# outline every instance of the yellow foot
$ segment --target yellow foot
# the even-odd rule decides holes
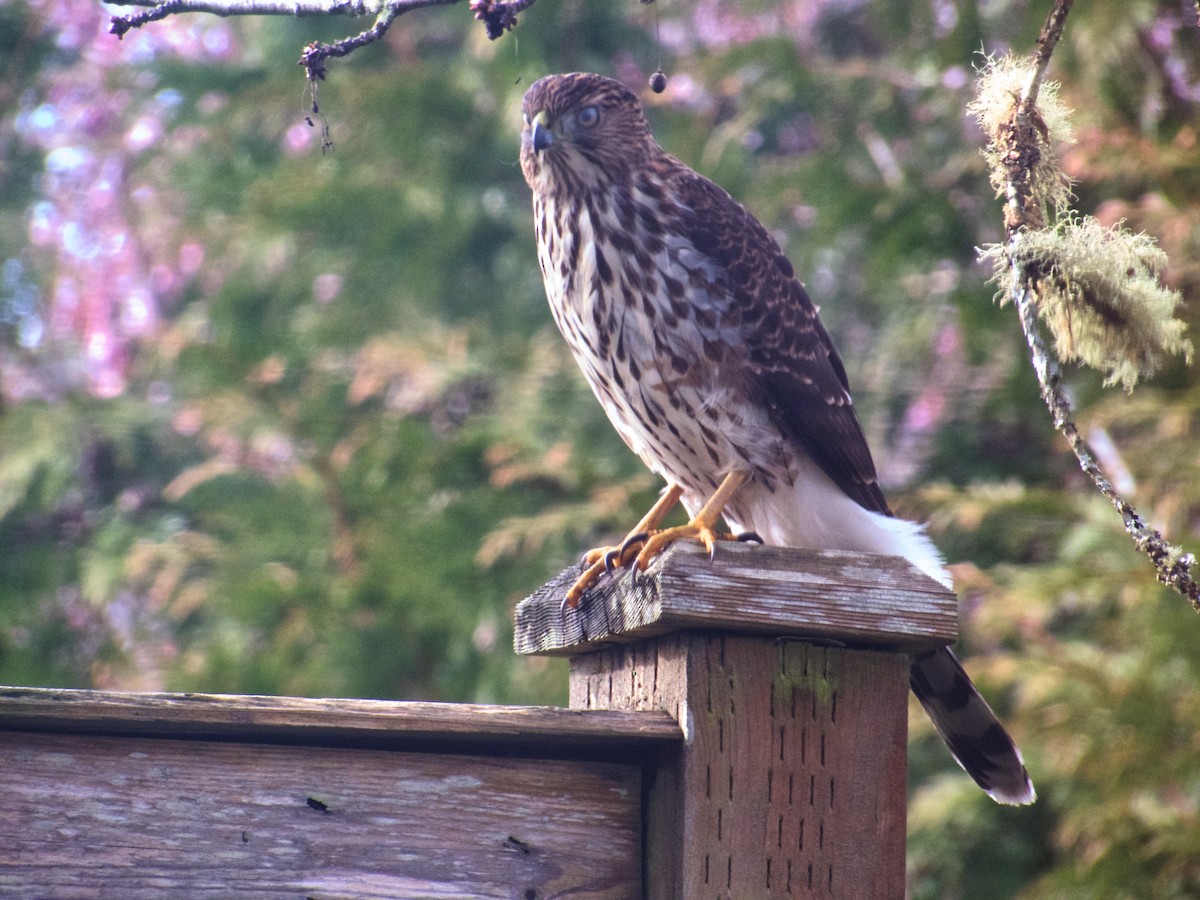
[[[745,473],[729,473],[709,500],[686,525],[659,530],[655,527],[678,501],[682,489],[672,486],[619,546],[593,549],[583,558],[588,567],[567,592],[563,605],[569,608],[576,608],[583,594],[603,573],[632,564],[639,571],[644,571],[654,557],[678,540],[696,540],[703,544],[712,558],[717,540],[730,540],[762,542],[753,532],[739,535],[716,533],[715,528],[730,498],[746,479]]]
[[[635,550],[641,546],[642,536],[655,529],[677,503],[683,490],[677,485],[670,485],[660,498],[634,528],[620,545],[592,549],[584,555],[583,561],[588,567],[567,592],[563,603],[569,608],[576,608],[585,591],[593,585],[603,573],[611,573],[613,568],[626,566],[633,557]]]

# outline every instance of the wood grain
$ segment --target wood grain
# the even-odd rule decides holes
[[[587,712],[559,708],[235,695],[139,693],[0,687],[0,729],[117,735],[220,739],[295,744],[420,750],[434,748],[442,752],[498,752],[557,756],[644,757],[653,746],[680,740],[676,722],[665,713]]]
[[[629,898],[641,896],[641,767],[629,764],[511,759],[366,750],[9,732],[0,733],[0,891],[3,898],[158,900],[169,898],[242,898],[290,900],[348,898]]]
[[[517,650],[571,655],[571,709],[186,694],[142,694],[0,687],[0,898],[315,898],[650,898],[899,897],[904,891],[906,652],[944,645],[956,636],[955,595],[891,557],[722,545],[713,564],[698,548],[680,544],[658,557],[646,574],[601,580],[577,611],[563,611],[560,600],[577,572],[565,572],[517,607]]]
[[[661,767],[647,797],[647,872],[651,897],[762,898],[888,898],[904,896],[907,655],[821,647],[795,641],[689,632],[581,655],[572,659],[571,704],[580,708],[668,709],[678,717],[686,735],[674,771]]]
[[[950,644],[957,636],[957,597],[900,558],[867,554],[722,544],[712,562],[698,545],[682,543],[671,546],[643,573],[618,572],[615,577],[604,577],[586,593],[577,611],[563,608],[562,599],[579,570],[569,568],[518,605],[514,641],[518,654],[573,655],[611,642],[626,642],[689,628],[809,638],[837,644],[918,651]]]

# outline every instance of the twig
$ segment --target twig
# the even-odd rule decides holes
[[[1167,542],[1160,531],[1147,525],[1132,505],[1122,497],[1102,471],[1093,452],[1076,427],[1072,406],[1063,389],[1061,370],[1047,349],[1038,326],[1038,317],[1031,276],[1020,263],[1013,261],[1012,299],[1017,308],[1043,398],[1051,414],[1055,427],[1066,439],[1082,470],[1122,517],[1125,529],[1138,549],[1149,557],[1154,564],[1158,580],[1178,592],[1200,612],[1200,588],[1191,572],[1196,561],[1191,553],[1182,553]],[[1015,256],[1010,243],[1010,259]]]
[[[379,12],[382,6],[381,2],[368,0],[110,0],[111,5],[149,7],[146,11],[123,16],[115,16],[111,19],[110,32],[120,37],[130,30],[177,13],[199,12],[225,17],[241,15],[280,15],[297,16],[333,15],[360,16]]]
[[[1053,51],[1060,37],[1073,0],[1056,0],[1039,36],[1032,72],[1023,90],[1010,126],[1010,136],[1008,146],[1014,148],[1005,161],[1007,172],[1006,204],[1004,221],[1006,233],[1010,240],[1022,228],[1042,228],[1046,224],[1043,206],[1032,190],[1034,168],[1041,158],[1039,135],[1044,137],[1048,131],[1037,107],[1038,94]]]
[[[461,0],[111,0],[112,5],[148,7],[145,11],[111,18],[110,32],[121,37],[130,30],[178,13],[199,12],[225,17],[248,15],[330,16],[341,15],[352,17],[374,14],[376,18],[372,26],[356,35],[328,44],[314,42],[306,47],[298,63],[306,68],[310,82],[325,76],[324,61],[330,58],[343,57],[358,49],[381,39],[398,16],[418,9],[456,4]],[[536,0],[472,0],[470,8],[475,17],[483,23],[490,39],[495,40],[517,24],[517,14],[532,6]]]
[[[434,5],[444,5],[457,2],[457,0],[408,0],[408,2],[394,2],[380,11],[371,27],[351,37],[338,40],[331,44],[313,42],[306,46],[297,63],[304,67],[310,84],[323,80],[326,74],[325,60],[332,57],[343,57],[362,47],[379,40],[383,37],[394,20],[400,15],[415,8]],[[313,108],[316,112],[315,87],[313,93],[314,99]]]
[[[1083,472],[1116,509],[1136,547],[1153,561],[1158,580],[1180,593],[1200,612],[1200,588],[1191,572],[1196,557],[1171,546],[1159,531],[1148,526],[1130,503],[1119,494],[1102,471],[1090,447],[1078,432],[1073,409],[1062,387],[1062,372],[1047,348],[1039,329],[1035,292],[1036,276],[1025,268],[1017,251],[1023,230],[1044,227],[1044,212],[1029,191],[1031,169],[1039,154],[1035,131],[1045,129],[1035,103],[1053,50],[1060,36],[1073,0],[1057,0],[1040,34],[1033,72],[1020,99],[1012,124],[1014,145],[1020,149],[1008,161],[1005,224],[1008,237],[1007,250],[1012,270],[1011,292],[1030,351],[1032,364],[1056,429],[1065,437]]]
[[[1034,70],[1024,92],[1017,115],[1028,115],[1036,105],[1038,94],[1053,52],[1061,36],[1067,16],[1075,0],[1057,0],[1043,26],[1038,38],[1034,59]]]

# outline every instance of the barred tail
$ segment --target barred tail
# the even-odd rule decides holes
[[[916,656],[910,670],[910,686],[956,760],[976,782],[997,802],[1014,805],[1030,804],[1036,799],[1036,793],[1023,763],[1020,752],[991,709],[976,689],[954,655],[946,648]]]

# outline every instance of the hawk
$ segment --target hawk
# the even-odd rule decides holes
[[[662,497],[621,546],[589,553],[590,567],[567,595],[574,606],[585,588],[612,564],[642,566],[668,543],[683,538],[699,539],[712,551],[721,517],[735,531],[778,546],[899,554],[948,588],[952,581],[935,547],[918,524],[894,517],[877,482],[874,464],[851,400],[845,368],[791,264],[764,226],[726,192],[664,151],[654,140],[638,98],[619,82],[593,73],[546,76],[532,85],[524,97],[521,167],[532,192],[539,260],[553,317],[598,399],[627,445],[668,484]],[[984,790],[1001,803],[1032,803],[1035,795],[1018,750],[950,651],[942,649],[914,658],[909,684],[957,760]],[[680,501],[692,518],[684,527],[658,529],[667,512]]]

